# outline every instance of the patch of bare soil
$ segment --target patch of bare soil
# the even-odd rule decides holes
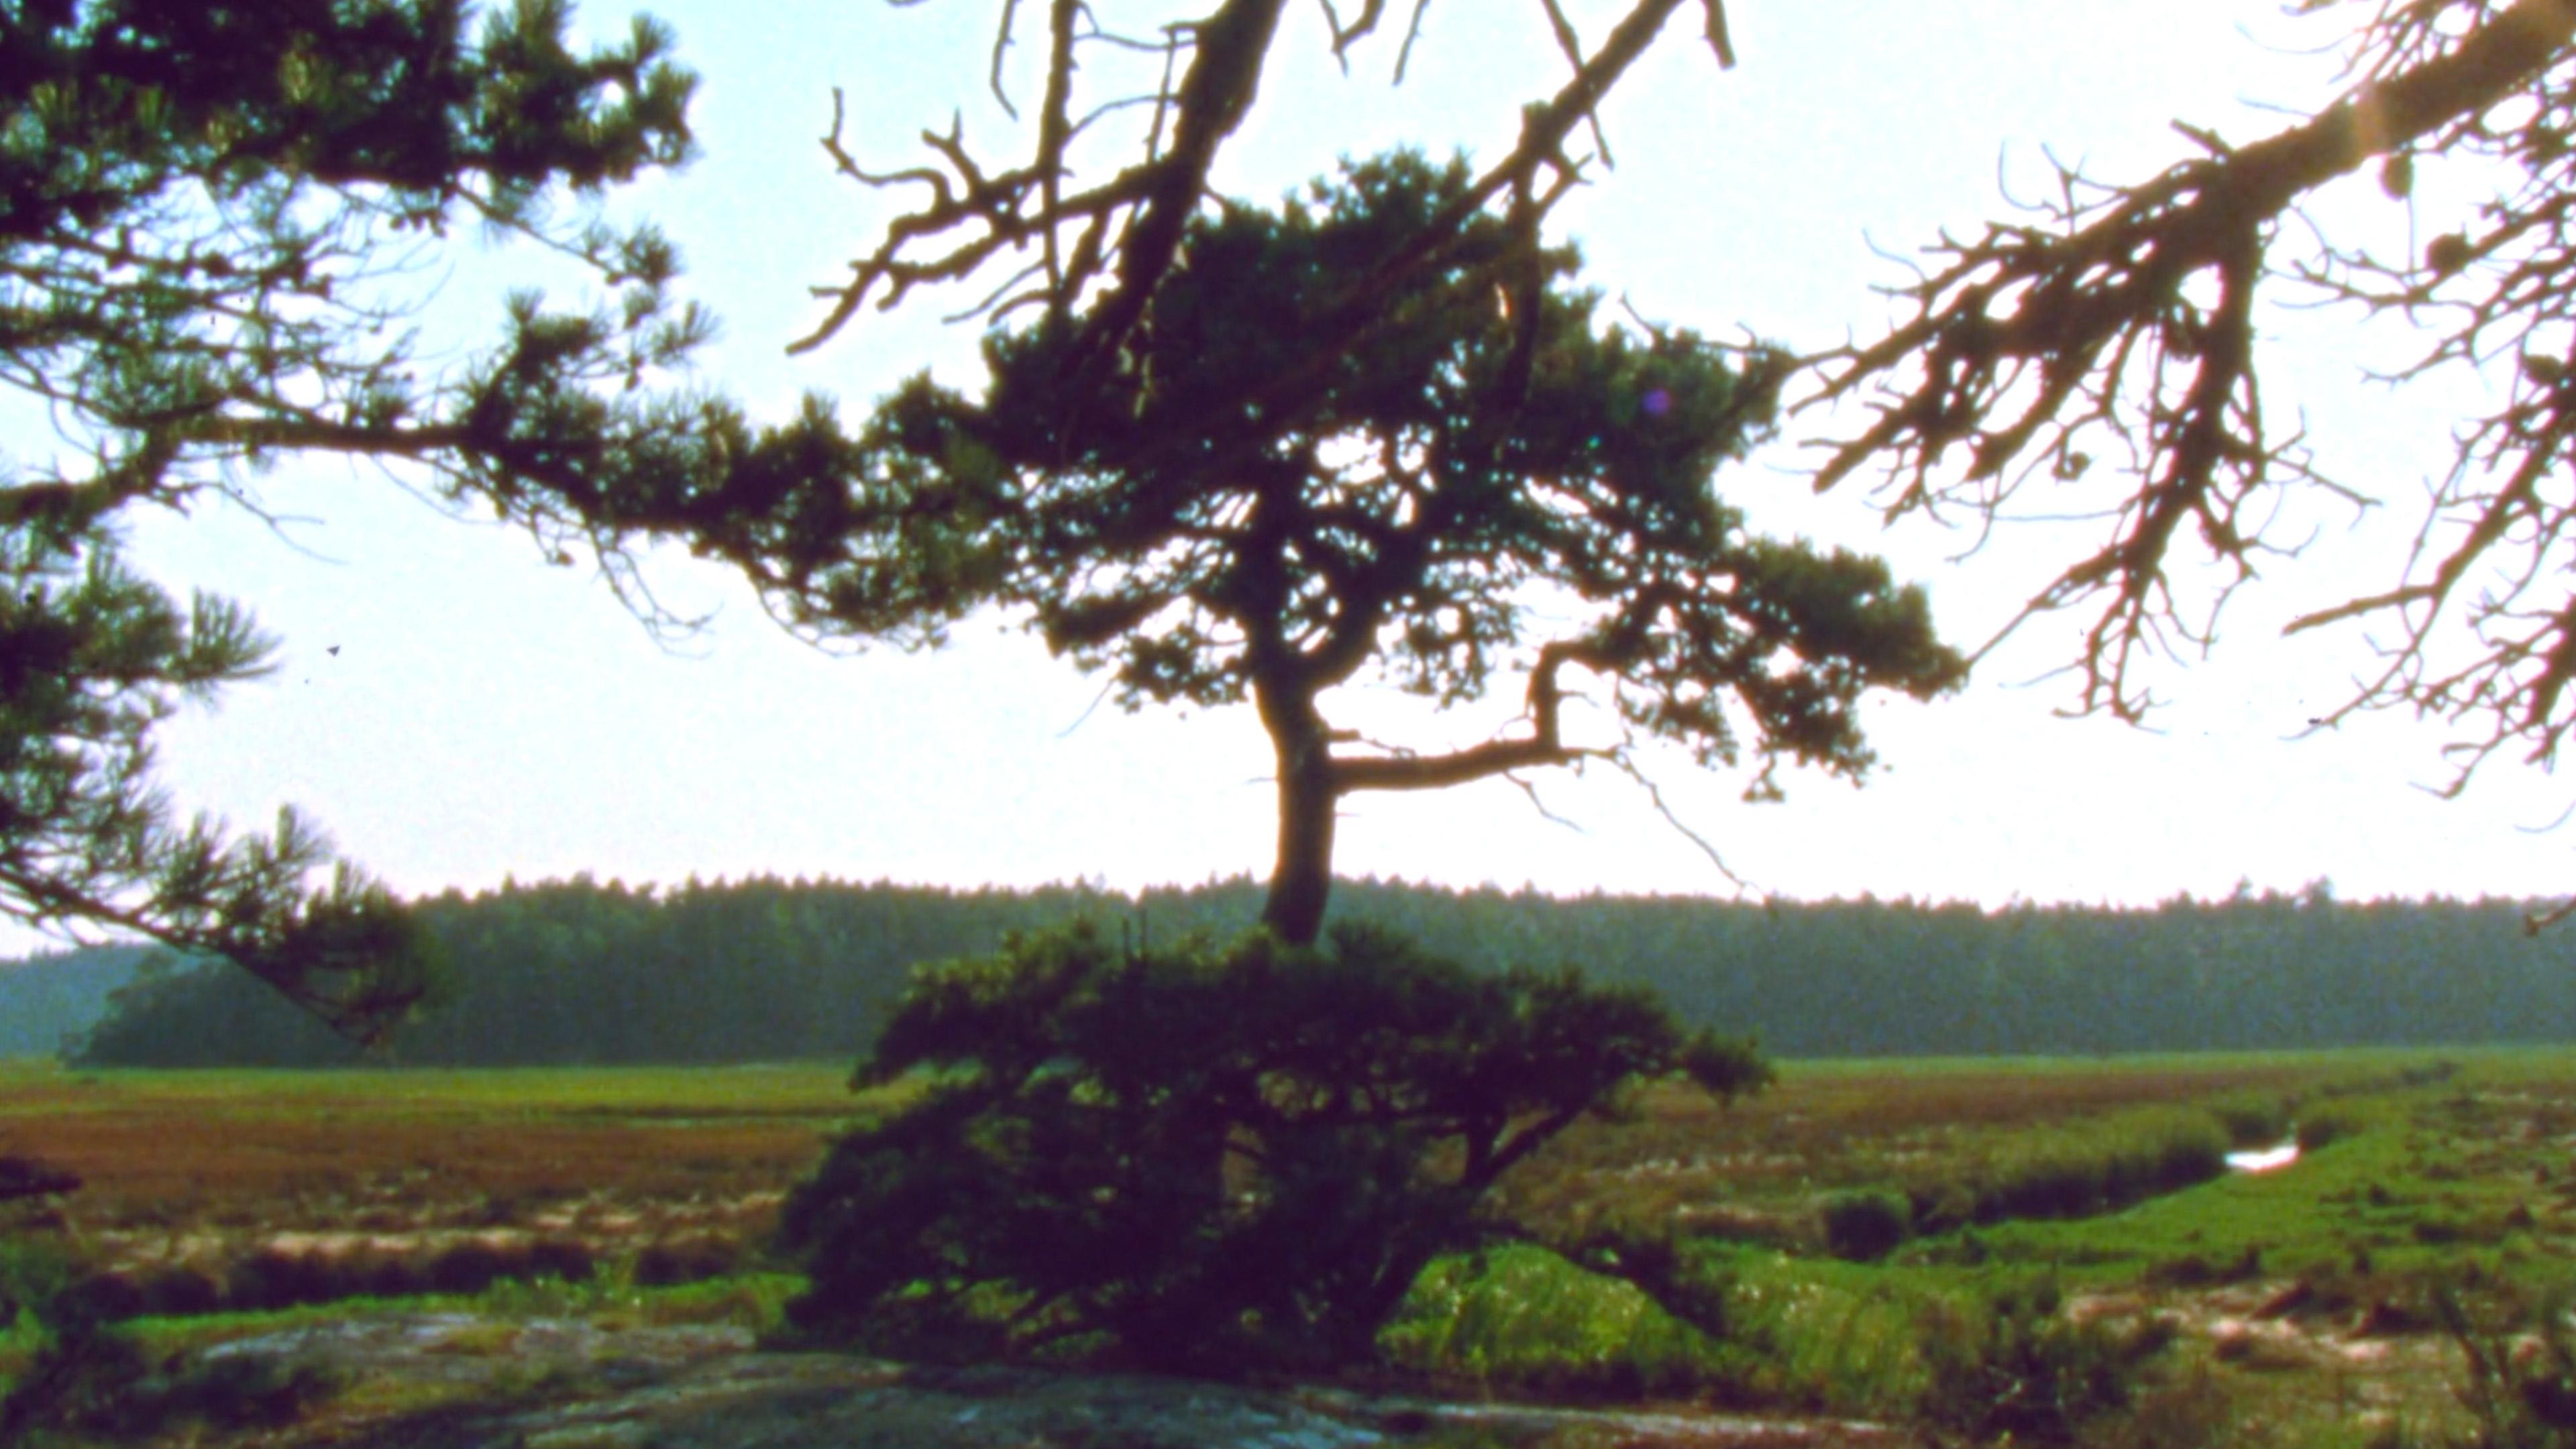
[[[2313,1289],[2297,1281],[2253,1280],[2193,1292],[2135,1291],[2080,1296],[2067,1307],[2075,1318],[2152,1316],[2200,1349],[2236,1383],[2269,1385],[2256,1399],[2331,1400],[2337,1414],[2366,1429],[2445,1415],[2456,1407],[2460,1351],[2435,1325],[2384,1300],[2349,1306],[2320,1302]]]
[[[608,1327],[576,1321],[503,1322],[462,1315],[408,1315],[321,1325],[219,1345],[206,1353],[325,1368],[348,1387],[292,1428],[222,1441],[231,1449],[853,1449],[1362,1449],[1367,1446],[1683,1449],[1822,1449],[1902,1443],[1896,1432],[1865,1424],[1758,1420],[1682,1409],[1647,1412],[1442,1402],[1323,1389],[1271,1389],[1137,1375],[1093,1375],[1006,1368],[929,1369],[834,1354],[755,1352],[745,1331],[727,1327]]]

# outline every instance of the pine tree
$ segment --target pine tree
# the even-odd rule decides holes
[[[1190,223],[1186,255],[1112,371],[1086,367],[1087,322],[1045,317],[985,336],[990,388],[973,397],[919,376],[883,403],[855,439],[816,433],[802,452],[742,436],[727,450],[768,462],[737,469],[724,491],[669,510],[647,497],[619,521],[680,536],[741,566],[782,618],[817,635],[933,646],[968,612],[998,606],[1027,619],[1054,651],[1104,673],[1125,706],[1254,704],[1274,744],[1280,836],[1264,920],[1290,942],[1315,940],[1325,910],[1337,803],[1357,791],[1426,789],[1596,759],[1627,768],[1632,740],[1671,740],[1712,766],[1758,757],[1760,794],[1783,759],[1857,777],[1870,765],[1856,704],[1873,687],[1927,697],[1956,682],[1962,662],[1933,636],[1922,592],[1895,585],[1879,560],[1755,535],[1712,478],[1767,426],[1782,360],[1770,350],[1722,348],[1686,331],[1605,325],[1570,248],[1535,248],[1509,217],[1478,212],[1459,225],[1444,261],[1353,303],[1349,279],[1374,277],[1475,194],[1468,169],[1401,153],[1359,164],[1272,211],[1229,205]],[[1448,706],[1481,699],[1501,674],[1526,675],[1523,724],[1478,746],[1436,752],[1362,739],[1328,719],[1321,697],[1354,678],[1379,677]],[[1588,744],[1560,726],[1575,670],[1605,684],[1612,729]]]
[[[576,55],[560,0],[523,0],[477,24],[461,0],[7,0],[0,4],[0,382],[53,417],[60,447],[0,481],[0,914],[71,935],[110,930],[237,962],[344,1033],[372,1040],[422,998],[434,967],[426,939],[394,901],[289,809],[268,833],[233,839],[211,821],[179,822],[150,780],[153,729],[179,707],[264,672],[273,647],[238,605],[201,595],[183,605],[121,564],[116,523],[129,508],[188,508],[217,496],[258,511],[255,473],[284,455],[313,451],[418,463],[451,501],[507,502],[530,475],[571,493],[663,457],[693,416],[683,403],[620,389],[684,358],[710,325],[666,293],[677,259],[657,233],[552,224],[547,203],[565,189],[584,197],[687,157],[689,76],[668,61],[669,35],[643,20],[623,44]],[[499,229],[582,261],[621,296],[602,312],[550,312],[534,294],[513,299],[498,344],[451,382],[426,381],[414,370],[402,271],[457,224]]]

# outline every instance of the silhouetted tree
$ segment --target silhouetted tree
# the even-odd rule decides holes
[[[2293,631],[2358,624],[2374,647],[2353,691],[2320,725],[2378,708],[2412,711],[2454,724],[2452,791],[2499,750],[2547,767],[2576,721],[2576,593],[2563,557],[2576,515],[2564,484],[2576,421],[2576,261],[2563,220],[2576,148],[2576,13],[2558,0],[2316,0],[2293,8],[2348,37],[2347,95],[2250,145],[2177,123],[2196,153],[2154,176],[2115,185],[2066,167],[2050,201],[1968,239],[1944,238],[1910,289],[1915,314],[1888,333],[1815,358],[1822,397],[1866,401],[1870,418],[1838,439],[1819,481],[1883,470],[1892,512],[1949,507],[2000,519],[2038,483],[2058,493],[2038,513],[2104,516],[2108,532],[2030,600],[2029,613],[2085,610],[2076,707],[2134,719],[2149,705],[2145,661],[2164,648],[2209,640],[2226,593],[2200,593],[2168,563],[2199,550],[2244,580],[2300,526],[2284,490],[2377,502],[2360,480],[2319,474],[2295,431],[2264,417],[2258,384],[2257,295],[2268,286],[2430,329],[2403,382],[2490,369],[2489,403],[2454,420],[2455,463],[2437,485],[2403,573],[2294,621]],[[1254,106],[1288,0],[1221,0],[1205,13],[1102,19],[1078,0],[997,4],[990,84],[1007,109],[1003,61],[1016,46],[1044,55],[1044,82],[1015,151],[972,145],[960,127],[925,132],[922,165],[871,168],[830,139],[842,175],[916,197],[827,290],[831,309],[804,347],[926,286],[974,284],[983,316],[1038,312],[1071,331],[1066,363],[1082,378],[1127,366],[1179,267],[1217,155]],[[1598,106],[1669,24],[1690,10],[1722,65],[1734,61],[1719,0],[1632,0],[1591,41],[1557,3],[1494,24],[1545,24],[1573,71],[1563,87],[1524,106],[1520,138],[1415,238],[1340,278],[1290,371],[1317,367],[1367,333],[1388,297],[1456,262],[1479,215],[1501,215],[1525,249],[1570,179],[1608,164]],[[2499,178],[2491,200],[2431,225],[2420,255],[2375,254],[2302,205],[2324,186],[2367,166],[2389,197],[2411,201],[2419,161]],[[1393,69],[1400,82],[1428,3],[1325,5],[1332,52],[1345,63],[1404,22]],[[1120,112],[1138,118],[1128,148],[1104,139]],[[1261,394],[1253,381],[1216,402],[1229,415]]]
[[[1510,218],[1479,212],[1458,223],[1443,262],[1389,285],[1359,333],[1336,334],[1344,279],[1369,274],[1475,195],[1468,170],[1401,153],[1362,164],[1269,212],[1231,204],[1190,221],[1186,266],[1161,282],[1151,324],[1131,333],[1114,372],[1081,366],[1084,328],[1052,317],[985,336],[990,386],[974,398],[919,376],[886,401],[855,440],[810,434],[803,449],[719,434],[711,447],[755,459],[713,497],[607,499],[607,516],[680,535],[741,565],[788,622],[817,634],[933,645],[968,611],[996,605],[1026,617],[1054,650],[1107,673],[1121,703],[1254,704],[1275,748],[1280,834],[1264,921],[1292,943],[1314,940],[1325,912],[1337,801],[1357,791],[1425,789],[1595,758],[1626,766],[1631,739],[1674,740],[1707,765],[1758,755],[1764,794],[1782,757],[1858,778],[1870,763],[1855,707],[1870,687],[1929,696],[1958,680],[1961,661],[1934,638],[1921,592],[1895,586],[1879,560],[1756,536],[1711,481],[1766,425],[1781,359],[1765,349],[1725,349],[1685,331],[1601,325],[1570,248],[1533,250]],[[1480,698],[1500,671],[1527,672],[1523,728],[1473,747],[1433,752],[1361,739],[1326,718],[1322,695],[1370,673],[1450,706]],[[1618,735],[1587,745],[1560,728],[1570,668],[1605,682]]]

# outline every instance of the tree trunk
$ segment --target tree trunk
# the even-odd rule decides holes
[[[1328,730],[1310,699],[1283,698],[1264,688],[1255,692],[1277,756],[1278,831],[1276,855],[1262,922],[1283,941],[1300,945],[1311,944],[1320,933],[1330,891],[1337,795]]]

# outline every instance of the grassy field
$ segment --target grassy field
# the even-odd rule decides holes
[[[2058,1060],[1786,1063],[1773,1090],[1726,1110],[1683,1090],[1650,1088],[1618,1119],[1573,1130],[1507,1179],[1500,1204],[1522,1241],[1434,1264],[1384,1343],[1400,1370],[1453,1391],[1697,1400],[1928,1423],[1962,1440],[2016,1430],[1992,1405],[2047,1394],[2087,1417],[2084,1443],[2466,1444],[2515,1411],[2487,1394],[2546,1355],[2576,1273],[2576,1054],[2462,1051]],[[887,1103],[850,1094],[834,1064],[731,1069],[289,1073],[71,1073],[40,1064],[0,1067],[0,1148],[76,1171],[85,1188],[19,1226],[84,1260],[100,1301],[162,1347],[396,1302],[437,1301],[501,1315],[581,1313],[770,1324],[792,1283],[762,1248],[780,1196],[838,1127]],[[2294,1165],[2261,1175],[2224,1174],[2214,1155],[2295,1133],[2308,1148]]]

